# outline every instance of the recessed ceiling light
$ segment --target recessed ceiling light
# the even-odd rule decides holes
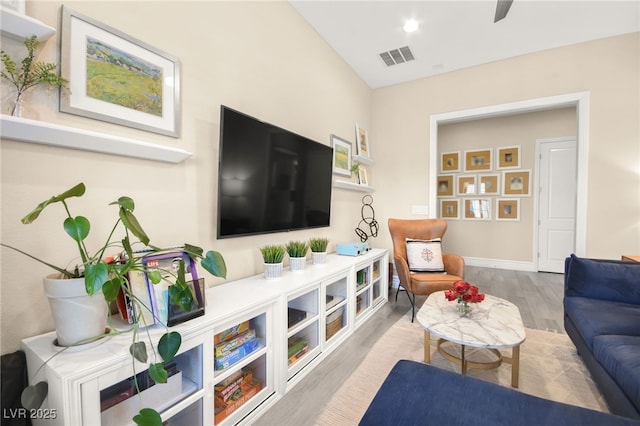
[[[407,21],[406,21],[403,27],[403,30],[408,33],[410,33],[414,32],[419,28],[419,24],[418,21],[412,19]]]

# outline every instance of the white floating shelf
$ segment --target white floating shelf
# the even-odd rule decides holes
[[[356,184],[356,183],[338,180],[333,180],[333,186],[339,188],[369,193],[374,192],[374,188],[367,185]]]
[[[371,158],[363,156],[357,155],[353,155],[352,158],[352,160],[364,165],[372,166],[374,165],[374,161]]]
[[[0,21],[2,24],[1,30],[2,34],[20,40],[36,35],[38,39],[43,40],[47,39],[56,33],[56,29],[28,16],[18,13],[5,7],[0,7]]]
[[[0,115],[0,138],[5,139],[89,151],[173,163],[179,163],[184,161],[192,155],[190,152],[180,149],[151,143],[107,134],[23,118],[4,115]]]

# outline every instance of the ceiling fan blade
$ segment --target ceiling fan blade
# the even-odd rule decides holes
[[[507,14],[513,2],[513,0],[497,0],[496,13],[495,11],[494,23],[495,23],[506,17]]]

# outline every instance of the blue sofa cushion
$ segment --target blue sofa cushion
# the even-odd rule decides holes
[[[593,338],[600,335],[617,335],[640,336],[640,305],[634,305],[625,303],[579,297],[570,297],[564,299],[565,312],[578,327],[580,333],[587,344],[593,350]]]
[[[631,401],[640,401],[640,335],[632,336],[607,335],[593,337],[593,352],[594,356],[609,373],[619,385],[623,391]]]
[[[510,426],[517,425],[555,426],[570,425],[629,425],[640,426],[639,421],[536,397],[499,385],[413,361],[401,360],[393,368],[378,391],[359,424],[363,426],[481,425],[493,426],[500,425]]]
[[[565,296],[579,296],[635,304],[640,304],[640,262],[626,262],[611,260],[590,259],[580,258],[573,254],[565,261]]]

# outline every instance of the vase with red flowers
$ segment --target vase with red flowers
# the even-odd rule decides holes
[[[461,315],[466,316],[470,314],[472,310],[472,307],[471,303],[479,303],[483,301],[485,297],[485,294],[479,292],[478,287],[465,281],[456,281],[450,289],[444,291],[445,298],[449,301],[457,301],[457,310]]]

